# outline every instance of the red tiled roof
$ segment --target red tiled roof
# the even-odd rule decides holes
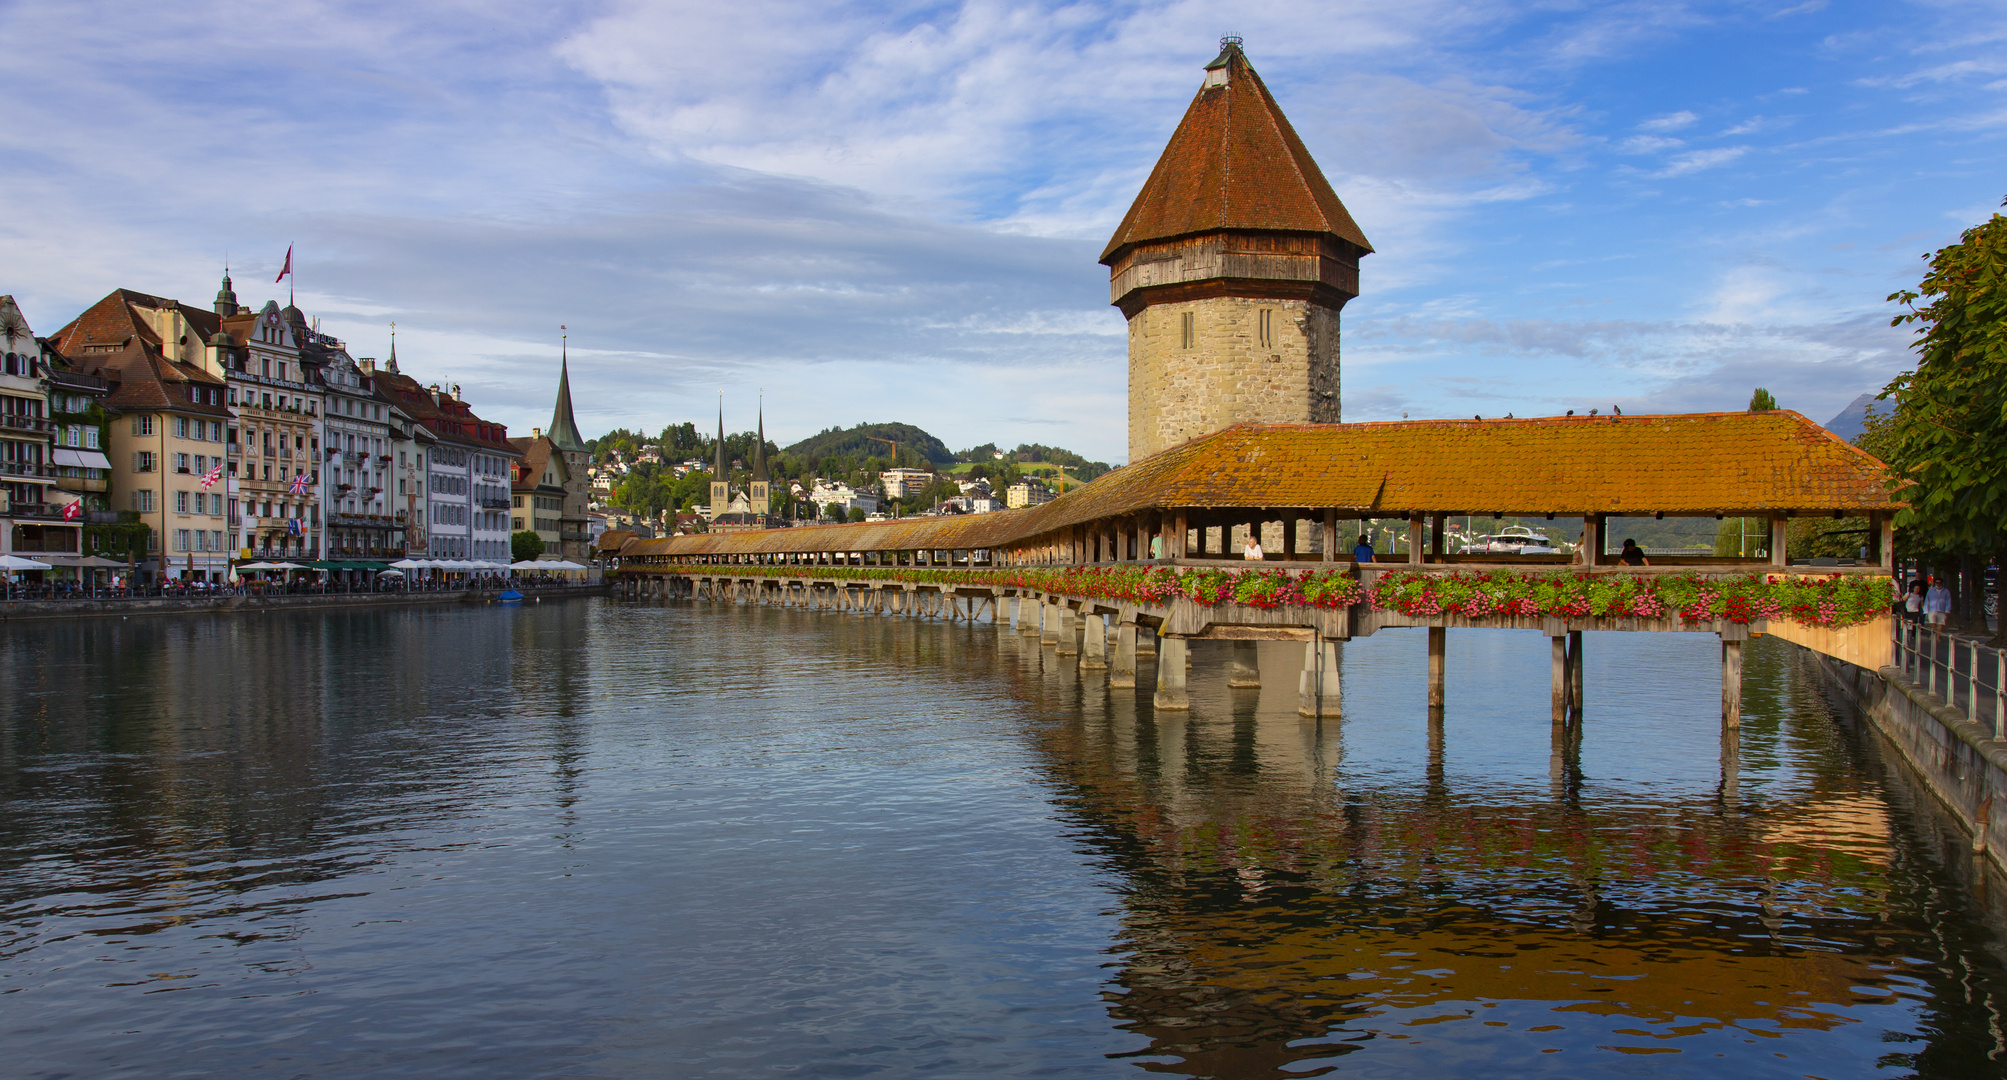
[[[113,353],[95,352],[71,359],[72,370],[102,378],[114,387],[104,400],[107,407],[115,411],[127,411],[157,409],[227,418],[233,415],[223,402],[224,381],[198,368],[166,360],[155,346],[133,339]],[[205,401],[189,401],[188,387],[199,388]],[[208,403],[209,391],[216,391],[217,404]]]
[[[476,446],[512,457],[520,452],[506,436],[506,428],[477,417],[466,403],[442,394],[438,399],[425,387],[407,375],[378,370],[370,383],[379,396],[398,407],[437,437],[464,445]]]
[[[1137,243],[1220,230],[1262,230],[1333,234],[1369,253],[1372,248],[1254,70],[1237,47],[1229,46],[1222,58],[1228,62],[1226,85],[1201,88],[1132,206],[1104,249],[1100,261],[1111,264],[1121,249]]]
[[[636,541],[623,555],[692,555],[838,551],[997,548],[1086,522],[1168,508],[1333,508],[1348,516],[1396,517],[1431,512],[1583,515],[1827,513],[1893,510],[1884,464],[1793,411],[1489,420],[1435,420],[1353,424],[1237,425],[1181,445],[1109,474],[1038,507],[999,513]]]

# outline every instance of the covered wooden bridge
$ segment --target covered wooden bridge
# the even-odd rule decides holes
[[[1335,691],[1336,663],[1326,644],[1392,626],[1430,626],[1431,703],[1440,702],[1444,631],[1451,626],[1538,627],[1554,638],[1557,712],[1578,710],[1583,629],[1716,632],[1724,641],[1724,716],[1731,724],[1739,714],[1740,641],[1765,629],[1868,667],[1887,662],[1888,626],[1822,632],[1776,623],[1694,624],[1668,619],[1413,616],[1357,605],[1341,610],[1254,607],[1231,603],[1114,604],[1006,584],[1017,569],[1135,563],[1182,567],[1243,565],[1238,540],[1251,532],[1266,537],[1264,566],[1337,570],[1367,583],[1389,571],[1435,574],[1488,569],[1568,569],[1587,575],[1889,574],[1892,512],[1884,465],[1796,412],[1773,412],[1234,426],[1136,462],[1038,507],[996,513],[650,539],[608,533],[600,548],[634,595],[727,583],[821,604],[871,588],[1020,600],[1017,621],[1025,625],[1028,601],[1039,603],[1041,634],[1074,634],[1077,613],[1157,629],[1169,652],[1191,637],[1306,639],[1306,679]],[[1650,567],[1621,565],[1610,541],[1613,521],[1644,517],[1757,518],[1768,524],[1763,556],[1652,556]],[[1446,521],[1460,516],[1576,519],[1581,537],[1571,553],[1464,553],[1449,550]],[[1799,517],[1867,519],[1864,558],[1852,565],[1793,566],[1787,541],[1788,522]],[[1404,531],[1405,552],[1354,564],[1350,545],[1362,525],[1392,520]],[[962,571],[915,582],[912,568]],[[1326,712],[1321,689],[1304,711]],[[852,568],[818,577],[818,567]]]

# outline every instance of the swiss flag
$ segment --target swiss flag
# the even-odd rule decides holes
[[[77,521],[82,515],[81,498],[68,504],[62,512],[62,519],[66,521]]]
[[[275,278],[275,283],[284,280],[291,272],[290,264],[292,252],[292,245],[289,245],[282,270],[279,275]]]

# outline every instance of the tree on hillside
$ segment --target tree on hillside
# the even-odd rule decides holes
[[[1766,389],[1760,387],[1755,389],[1748,406],[1748,412],[1772,411],[1778,408],[1776,400],[1772,394]]]
[[[1892,319],[1892,325],[1917,324],[1919,358],[1915,369],[1898,375],[1879,396],[1896,404],[1886,432],[1885,459],[1895,472],[1894,494],[1907,505],[1896,521],[1916,550],[1936,553],[1947,571],[1954,560],[1964,581],[1977,583],[1986,558],[2007,556],[2007,218],[1997,213],[1986,222],[1965,231],[1958,242],[1936,251],[1917,291],[1899,291],[1888,298],[1910,309]],[[1968,586],[1960,598],[1965,621],[1971,622],[1975,589]]]

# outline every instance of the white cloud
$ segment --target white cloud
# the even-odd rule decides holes
[[[1668,178],[1680,176],[1726,164],[1742,157],[1747,151],[1748,147],[1727,147],[1714,149],[1693,151],[1673,157],[1667,167],[1653,174],[1657,178]]]
[[[1647,120],[1637,125],[1638,130],[1648,132],[1663,133],[1681,130],[1691,126],[1699,120],[1698,114],[1683,110]]]
[[[1627,138],[1617,146],[1620,151],[1629,154],[1652,154],[1685,147],[1686,143],[1681,139],[1658,136],[1639,135]]]

